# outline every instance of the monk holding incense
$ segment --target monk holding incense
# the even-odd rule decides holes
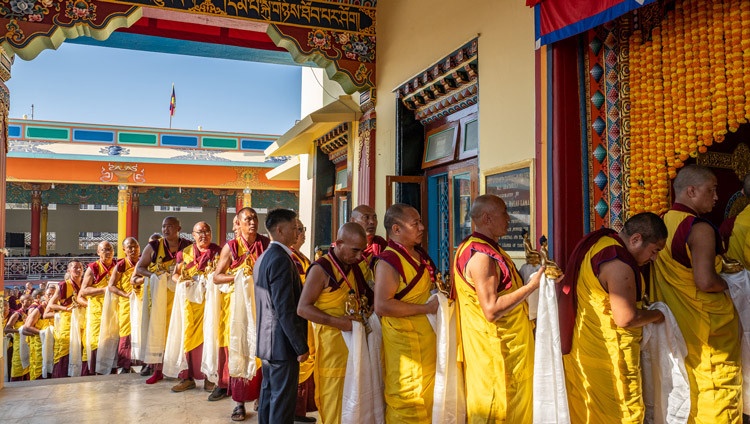
[[[224,284],[234,284],[235,276],[241,273],[252,273],[253,268],[256,260],[270,244],[270,239],[257,233],[258,223],[257,213],[254,209],[247,207],[238,211],[237,216],[239,223],[239,237],[227,242],[222,249],[214,274],[214,283],[219,285]],[[236,421],[244,420],[246,416],[245,403],[259,398],[262,375],[259,364],[256,376],[249,380],[237,377],[229,377],[229,392],[236,404],[232,414],[232,419]],[[231,299],[236,293],[222,293],[221,298],[222,308],[219,329],[220,338],[219,349],[219,377],[218,388],[225,388],[228,374],[228,354],[231,310],[230,312]],[[247,299],[254,304],[255,299]]]
[[[561,282],[564,288],[560,299],[561,335],[566,382],[571,421],[578,423],[643,423],[645,410],[642,395],[640,353],[643,325],[665,320],[661,311],[644,309],[642,301],[646,284],[640,268],[656,259],[666,242],[667,229],[661,219],[653,213],[641,213],[630,218],[619,233],[609,229],[601,229],[591,233],[578,243],[568,264],[568,273]]]
[[[367,309],[367,305],[360,305],[362,295],[372,300],[372,293],[359,266],[366,246],[366,234],[363,228],[355,223],[346,223],[338,230],[336,242],[326,255],[315,261],[309,269],[297,310],[299,316],[319,325],[313,326],[316,351],[314,372],[316,396],[320,417],[323,423],[341,423],[343,390],[348,358],[348,349],[341,332],[352,330],[352,320],[356,318],[348,313],[346,306],[352,299],[362,307]]]
[[[717,199],[717,179],[708,168],[695,165],[688,165],[681,169],[673,183],[675,202],[663,218],[669,233],[665,248],[654,262],[655,299],[666,303],[674,315],[687,345],[686,367],[690,385],[691,405],[689,422],[704,423],[739,423],[742,419],[742,382],[738,315],[727,291],[728,285],[719,275],[723,244],[717,229],[700,215],[711,211]]]
[[[434,283],[436,268],[428,254],[420,246],[424,229],[420,215],[413,207],[403,204],[394,204],[387,210],[384,221],[389,238],[388,247],[377,257],[374,270],[375,280],[374,307],[376,314],[381,317],[384,357],[384,386],[386,406],[386,422],[391,423],[431,423],[436,361],[436,336],[425,314],[438,312],[438,300],[434,298],[428,302]]]
[[[195,224],[192,232],[195,242],[177,254],[176,265],[172,278],[176,284],[184,284],[190,286],[194,290],[202,290],[198,286],[200,278],[205,276],[215,265],[222,248],[211,242],[212,234],[210,226],[206,222],[202,221]],[[215,388],[215,383],[208,381],[201,371],[201,364],[203,349],[203,323],[205,298],[201,296],[201,303],[196,303],[186,298],[184,309],[184,344],[183,348],[187,359],[188,369],[179,374],[181,381],[171,389],[175,393],[196,388],[195,379],[204,380],[204,391],[212,392]]]
[[[140,247],[136,239],[128,236],[123,242],[123,250],[126,256],[118,261],[109,281],[108,288],[112,293],[120,297],[118,304],[119,336],[117,363],[117,367],[121,369],[121,373],[129,373],[135,360],[131,355],[130,295],[134,290],[138,299],[142,300],[143,295],[142,291],[143,277],[132,278],[136,265],[139,261]],[[132,285],[134,279],[136,286]]]
[[[55,353],[53,373],[53,378],[62,378],[68,376],[70,343],[71,321],[73,310],[76,307],[74,303],[82,281],[83,273],[83,264],[75,259],[68,264],[67,271],[70,277],[57,285],[55,292],[47,306],[45,316],[49,314],[60,313],[59,325],[55,329],[55,342],[54,349]]]
[[[309,356],[304,362],[300,363],[300,373],[299,377],[295,415],[294,419],[298,422],[315,422],[315,418],[306,416],[306,412],[312,412],[318,410],[315,399],[315,385],[313,376],[314,372],[315,358],[315,345],[314,332],[311,323],[308,322],[308,342]],[[297,239],[295,243],[291,248],[292,252],[292,259],[300,276],[301,282],[304,286],[306,278],[306,273],[310,265],[310,261],[300,250],[306,239],[306,229],[301,220],[297,219]]]
[[[134,280],[140,277],[149,278],[154,274],[165,272],[172,274],[178,252],[191,244],[189,241],[180,237],[181,224],[177,217],[169,216],[162,221],[162,237],[151,241],[145,248],[139,260],[132,278]],[[163,379],[162,363],[151,364],[140,373],[147,376],[153,369],[153,374],[145,383],[154,384]],[[174,291],[168,288],[166,299],[166,327],[168,330],[174,298]],[[133,280],[132,285],[138,284]]]
[[[474,200],[471,211],[471,218],[475,231],[462,242],[456,250],[452,275],[457,296],[466,378],[467,416],[469,423],[491,422],[530,423],[532,416],[532,386],[534,347],[533,328],[529,319],[526,298],[538,288],[543,269],[526,285],[510,257],[498,244],[497,240],[507,233],[510,221],[505,203],[500,197],[493,195],[483,195]]]
[[[738,215],[732,219],[726,221],[722,226],[722,230],[729,234],[729,238],[727,254],[729,258],[737,260],[741,262],[745,269],[750,269],[750,202],[749,202]],[[750,199],[750,172],[744,178],[742,191],[746,199]]]
[[[112,244],[107,241],[101,241],[96,249],[100,260],[89,264],[85,272],[78,298],[79,303],[87,304],[87,330],[84,342],[87,353],[89,373],[93,374],[97,373],[96,366],[96,359],[103,308],[104,295],[107,290],[109,280],[117,262],[113,261],[114,250]]]

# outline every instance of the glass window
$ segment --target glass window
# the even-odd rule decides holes
[[[458,246],[464,238],[471,234],[471,220],[470,216],[471,202],[471,176],[469,172],[461,174],[455,175],[452,182],[453,198],[453,240],[454,248]]]
[[[348,178],[347,167],[336,172],[336,182],[335,189],[338,190],[346,189],[348,186]]]
[[[461,152],[466,152],[478,149],[478,140],[479,136],[478,129],[478,119],[476,119],[466,123],[464,129],[464,138]]]
[[[339,198],[338,213],[339,217],[339,221],[338,226],[340,227],[349,221],[348,214],[348,196],[343,196]]]
[[[426,152],[424,162],[426,163],[450,156],[453,157],[455,144],[454,144],[456,128],[452,127],[432,135],[428,137]]]

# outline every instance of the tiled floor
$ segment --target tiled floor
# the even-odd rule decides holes
[[[0,392],[0,423],[7,424],[21,423],[26,424],[150,423],[165,424],[231,423],[230,416],[235,403],[229,398],[215,402],[207,402],[208,393],[202,390],[202,383],[198,382],[198,389],[173,394],[170,389],[177,381],[162,381],[154,385],[145,385],[145,378],[135,374],[98,376],[8,383]],[[257,423],[256,415],[252,410],[252,402],[245,405],[248,411],[247,423]]]

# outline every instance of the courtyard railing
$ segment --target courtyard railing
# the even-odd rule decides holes
[[[98,258],[91,256],[86,257],[5,257],[4,277],[6,281],[19,280],[48,280],[63,279],[67,269],[68,263],[73,260],[80,260],[85,266],[89,263],[94,261]]]

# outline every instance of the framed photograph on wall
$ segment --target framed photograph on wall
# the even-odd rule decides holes
[[[532,241],[536,246],[534,197],[534,163],[532,159],[482,171],[480,181],[481,185],[480,194],[494,194],[502,198],[505,202],[511,219],[507,235],[499,240],[500,246],[514,259],[525,259],[522,234],[524,230],[528,231]]]
[[[450,162],[455,159],[456,147],[459,129],[457,123],[450,123],[433,130],[427,133],[425,144],[424,155],[422,167],[423,169]]]

